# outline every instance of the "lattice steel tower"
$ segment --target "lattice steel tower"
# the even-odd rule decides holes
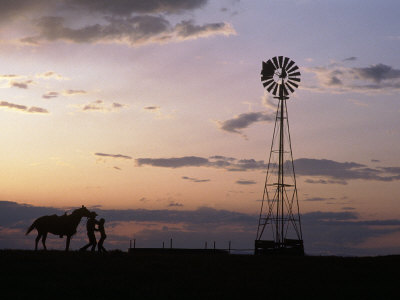
[[[279,56],[262,63],[261,80],[267,91],[273,94],[275,99],[278,99],[274,130],[267,169],[266,177],[258,225],[257,236],[255,242],[255,254],[259,254],[263,253],[270,254],[298,254],[303,255],[304,251],[296,182],[292,151],[287,108],[287,101],[289,98],[289,94],[294,92],[300,81],[300,74],[298,66],[290,58]]]

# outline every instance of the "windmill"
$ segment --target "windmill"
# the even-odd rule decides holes
[[[287,100],[289,100],[289,95],[295,91],[300,81],[300,75],[299,68],[294,61],[287,57],[279,56],[262,63],[261,80],[264,86],[269,93],[273,94],[275,99],[278,99],[278,105],[276,113],[275,123],[267,169],[263,195],[260,212],[257,232],[257,236],[255,242],[255,254],[304,254],[303,242],[295,174],[292,151],[287,108]]]

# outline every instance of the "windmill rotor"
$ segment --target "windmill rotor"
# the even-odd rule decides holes
[[[300,81],[300,75],[299,68],[294,61],[287,57],[279,56],[275,56],[267,61],[262,63],[261,80],[264,87],[270,93],[277,97],[287,97],[297,89]]]

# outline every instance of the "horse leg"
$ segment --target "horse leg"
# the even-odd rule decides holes
[[[48,233],[46,231],[43,235],[42,239],[42,243],[45,251],[46,250],[47,250],[45,243],[47,236]]]
[[[66,243],[66,247],[65,251],[69,251],[69,248],[71,236],[68,235],[67,238]]]
[[[38,232],[38,234],[35,240],[35,251],[37,251],[38,247],[38,243],[42,236],[42,233],[40,232]]]

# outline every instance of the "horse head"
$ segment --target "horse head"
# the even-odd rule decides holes
[[[72,214],[74,214],[78,215],[82,217],[87,217],[89,218],[91,214],[91,213],[83,204],[82,207],[73,211]]]

